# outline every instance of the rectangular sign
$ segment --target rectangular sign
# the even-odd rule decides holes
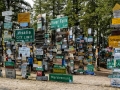
[[[19,23],[24,22],[30,22],[30,13],[19,13],[18,16],[18,21]]]
[[[109,36],[108,40],[109,42],[109,47],[120,47],[120,36]]]
[[[120,24],[120,18],[113,18],[112,21],[112,25],[116,24]]]
[[[30,48],[26,47],[19,47],[19,55],[22,54],[22,57],[30,57]]]
[[[12,28],[12,24],[14,23],[11,22],[7,22],[9,23],[4,23],[4,29],[11,29]]]
[[[66,74],[66,69],[63,69],[53,68],[53,73],[57,73]]]
[[[65,82],[73,82],[73,76],[72,75],[62,74],[51,74],[53,73],[49,74],[49,80],[52,81]]]
[[[58,18],[56,19],[52,19],[51,22],[51,27],[52,29],[63,28],[67,28],[68,26],[68,17],[67,16],[65,17]]]
[[[2,11],[2,16],[12,15],[14,13],[11,11],[4,11],[3,13]]]
[[[15,69],[5,69],[6,78],[16,78],[16,73]]]
[[[11,22],[12,17],[10,16],[5,16],[5,17],[4,21],[7,22]]]
[[[111,81],[111,86],[118,87],[120,87],[120,78],[112,78]]]
[[[25,29],[16,29],[15,32],[15,41],[18,42],[34,42],[34,37],[35,37],[34,33],[34,29],[32,28],[27,28]]]
[[[28,23],[20,23],[20,26],[23,27],[27,27],[28,25]]]

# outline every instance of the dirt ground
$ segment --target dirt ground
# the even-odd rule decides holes
[[[96,74],[96,76],[88,75],[74,75],[73,78],[73,83],[65,83],[59,82],[43,81],[36,81],[35,78],[36,74],[34,72],[29,78],[29,80],[23,80],[19,77],[22,77],[20,76],[20,72],[18,70],[16,74],[17,74],[17,79],[11,79],[3,77],[0,78],[0,90],[120,90],[120,88],[114,88],[110,86],[110,79],[106,76],[108,76],[109,73],[110,75],[110,70],[102,69],[100,70],[102,71],[97,71]],[[46,75],[48,75],[47,73]],[[4,75],[4,72],[3,73]]]

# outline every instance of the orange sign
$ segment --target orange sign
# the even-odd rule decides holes
[[[120,47],[120,36],[109,36],[109,40],[108,38],[109,42],[109,47]]]
[[[19,13],[18,16],[18,22],[21,23],[26,22],[30,22],[30,13]]]

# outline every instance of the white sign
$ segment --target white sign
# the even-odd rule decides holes
[[[8,55],[11,55],[12,53],[10,49],[8,49],[7,52]]]
[[[114,19],[115,18],[120,18],[120,10],[117,10],[113,12]]]
[[[12,17],[10,16],[5,16],[5,20],[3,21],[11,22]]]
[[[39,48],[40,49],[36,49],[36,55],[43,55],[43,49]]]
[[[16,78],[16,73],[15,69],[8,69],[6,68],[5,70],[6,78]]]
[[[120,87],[120,78],[112,78],[111,81],[111,86]]]
[[[11,11],[4,11],[3,13],[2,11],[2,16],[12,15],[14,13]]]
[[[92,29],[90,28],[88,28],[88,34],[91,34]]]
[[[88,38],[88,42],[93,42],[93,38]]]
[[[120,53],[116,53],[115,52],[114,57],[115,60],[120,59]]]
[[[30,57],[30,48],[26,47],[19,47],[19,55],[22,54],[22,57]]]

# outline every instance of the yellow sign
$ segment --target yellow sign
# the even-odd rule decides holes
[[[21,23],[26,22],[30,22],[30,13],[19,13],[18,16],[18,22]]]
[[[115,24],[113,25],[117,24],[120,24],[120,18],[113,18],[112,21],[112,25]]]
[[[59,73],[66,74],[66,69],[59,69],[53,68],[53,73]]]
[[[114,11],[120,10],[120,6],[117,2],[116,4],[113,8],[113,12]]]
[[[109,40],[108,38],[109,42],[109,47],[120,47],[120,36],[109,36]]]

